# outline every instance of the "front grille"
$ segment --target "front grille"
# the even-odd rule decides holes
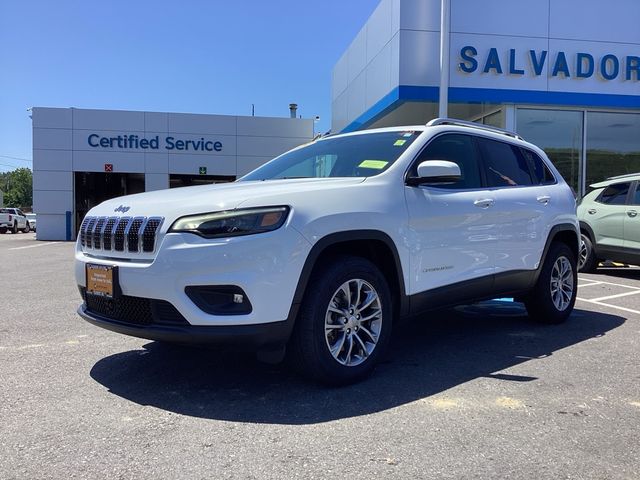
[[[81,245],[87,249],[109,252],[151,253],[155,251],[158,233],[163,221],[163,217],[85,217],[82,223],[79,234]]]
[[[86,288],[80,287],[81,294],[87,311],[105,318],[133,325],[142,326],[158,324],[165,325],[190,325],[187,321],[171,303],[161,300],[149,299],[123,295],[113,299],[86,293]]]

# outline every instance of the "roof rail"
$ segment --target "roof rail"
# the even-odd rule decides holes
[[[513,132],[495,127],[462,120],[447,118],[437,118],[430,121],[425,125],[429,126],[452,125],[464,126],[474,128],[504,135],[521,140],[525,140],[521,136],[514,132]]]
[[[625,174],[616,176],[609,177],[605,180],[614,180],[626,178],[631,177],[639,176],[640,174],[640,172],[636,172],[638,173]]]

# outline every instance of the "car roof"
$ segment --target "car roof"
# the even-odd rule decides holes
[[[640,180],[640,173],[631,173],[633,174],[628,174],[610,177],[600,182],[594,183],[589,186],[592,188],[603,188],[616,183],[622,183],[626,181],[631,182],[631,181]]]

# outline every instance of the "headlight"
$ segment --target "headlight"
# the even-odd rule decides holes
[[[205,238],[216,238],[256,234],[276,230],[283,225],[288,215],[289,207],[284,206],[267,207],[233,210],[188,216],[177,219],[169,229],[169,233],[176,232],[187,232],[196,234]]]

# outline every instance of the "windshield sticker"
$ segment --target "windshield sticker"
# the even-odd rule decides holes
[[[402,137],[407,138],[411,137],[415,132],[404,132],[402,135]]]
[[[382,170],[389,162],[388,161],[378,160],[364,160],[357,166],[360,168],[366,168]]]
[[[403,146],[406,142],[406,140],[402,139],[400,139],[395,141],[394,146]]]

